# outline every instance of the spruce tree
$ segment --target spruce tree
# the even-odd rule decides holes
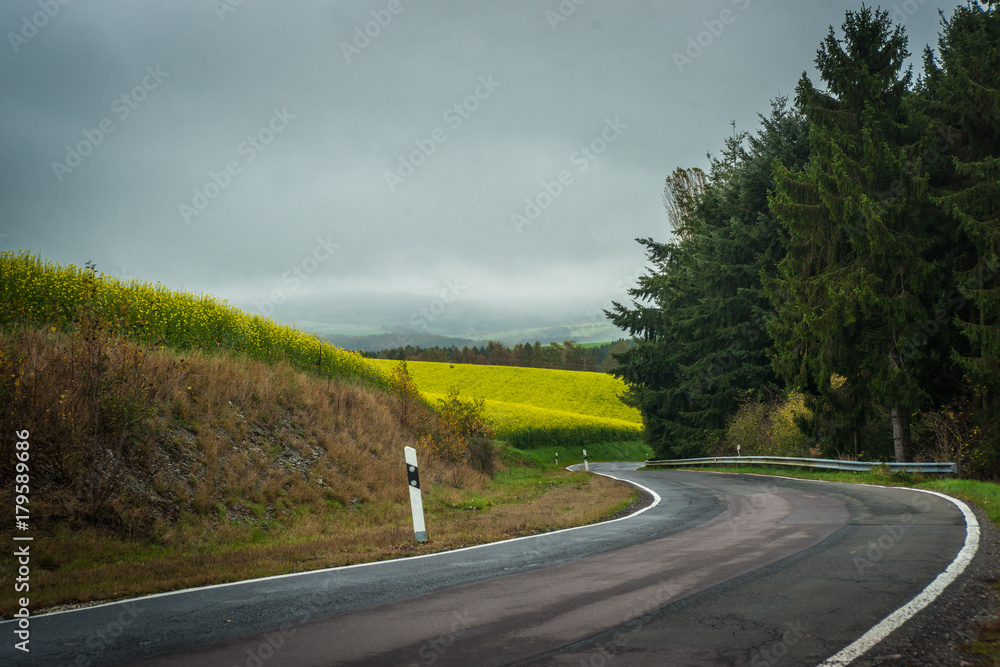
[[[797,105],[811,122],[810,141],[812,157],[807,169],[797,172],[778,165],[771,208],[788,229],[787,253],[780,266],[779,277],[768,285],[780,311],[770,330],[776,342],[775,369],[790,382],[828,397],[850,395],[855,415],[870,399],[882,404],[891,414],[895,460],[905,461],[909,451],[911,413],[931,398],[925,384],[934,367],[934,349],[902,349],[928,319],[933,293],[940,291],[940,268],[932,259],[936,251],[927,211],[927,183],[919,157],[920,143],[906,104],[911,73],[902,69],[908,54],[904,30],[892,24],[886,12],[863,7],[857,12],[847,12],[839,40],[832,27],[818,50],[816,64],[827,90],[818,90],[804,73],[797,88]]]
[[[925,80],[921,92],[921,107],[927,121],[925,155],[936,160],[931,199],[946,216],[951,250],[953,296],[947,313],[953,313],[964,344],[954,346],[953,357],[981,395],[980,409],[987,428],[993,427],[993,438],[1000,438],[1000,262],[1000,6],[997,2],[969,3],[956,9],[950,20],[945,21],[937,58],[929,49],[925,56]]]
[[[614,356],[619,364],[613,372],[630,384],[632,398],[643,414],[647,441],[660,456],[700,456],[721,439],[729,419],[735,414],[741,401],[766,397],[782,389],[770,365],[768,350],[772,346],[764,325],[772,310],[762,287],[761,274],[772,274],[783,250],[779,225],[767,208],[767,192],[773,184],[772,167],[775,161],[798,169],[807,159],[806,125],[802,117],[786,109],[785,100],[777,100],[769,117],[761,117],[761,129],[756,135],[736,134],[726,140],[720,159],[712,159],[710,172],[704,180],[691,170],[678,171],[668,178],[668,214],[677,238],[668,244],[642,238],[652,270],[630,294],[634,300],[631,308],[617,303],[608,315],[614,323],[639,339],[636,347]]]
[[[682,388],[682,367],[687,358],[687,346],[672,315],[678,307],[696,298],[695,293],[685,275],[685,248],[679,243],[663,243],[648,239],[636,239],[645,249],[651,272],[639,278],[637,286],[628,291],[633,300],[630,308],[616,302],[607,315],[615,325],[629,333],[637,344],[614,357],[619,365],[611,373],[625,381],[629,388],[625,401],[641,410],[645,440],[659,457],[697,456],[702,453],[700,434],[685,423],[682,416],[688,406],[688,397]]]

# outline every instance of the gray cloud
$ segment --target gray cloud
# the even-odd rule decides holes
[[[493,309],[521,322],[526,314],[583,321],[610,298],[622,298],[621,284],[644,260],[634,238],[668,234],[660,199],[663,178],[677,166],[706,166],[706,152],[718,150],[732,120],[748,130],[777,94],[790,94],[827,30],[861,2],[793,2],[789,0],[714,0],[710,2],[417,2],[348,2],[236,0],[172,2],[68,2],[3,2],[0,23],[7,40],[0,50],[0,132],[5,150],[0,155],[3,249],[25,248],[62,263],[96,262],[101,271],[213,294],[250,309],[278,289],[286,299],[273,310],[276,317],[353,325],[357,320],[406,321],[411,303],[433,298],[444,282],[458,278],[468,286],[455,310]],[[905,23],[917,55],[939,30],[936,6],[911,0],[888,7]],[[525,216],[534,201],[539,214],[520,228],[511,216]],[[318,238],[337,246],[316,261]]]

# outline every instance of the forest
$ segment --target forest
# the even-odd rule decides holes
[[[423,347],[410,345],[386,349],[372,353],[362,353],[369,358],[388,359],[403,361],[420,361],[507,366],[600,372],[609,372],[618,365],[614,353],[621,353],[632,347],[633,342],[624,340],[595,344],[581,344],[568,339],[561,344],[554,342],[543,346],[539,340],[534,343],[519,343],[511,348],[498,341],[488,341],[481,346],[439,346]]]
[[[667,178],[663,197],[672,234],[667,240],[639,239],[651,268],[629,293],[630,302],[616,303],[606,314],[636,340],[636,346],[614,355],[619,365],[611,371],[629,385],[627,400],[642,412],[646,440],[659,457],[676,458],[730,451],[735,430],[767,441],[781,411],[798,401],[793,420],[800,435],[771,453],[895,461],[945,459],[958,461],[965,475],[1000,478],[1000,69],[1000,2],[962,4],[943,23],[936,48],[926,47],[919,74],[905,64],[910,55],[904,27],[893,23],[887,12],[866,7],[847,13],[841,29],[831,28],[816,52],[817,82],[804,72],[791,99],[777,97],[753,133],[734,128],[706,170],[679,167]]]

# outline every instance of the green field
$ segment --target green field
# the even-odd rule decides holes
[[[528,464],[539,467],[562,467],[583,462],[583,448],[579,446],[558,446],[527,449],[506,448],[503,455],[515,465]],[[652,449],[641,440],[597,443],[588,444],[586,448],[588,459],[591,463],[606,461],[633,461],[637,462],[648,460],[652,454]]]
[[[450,388],[457,387],[461,395],[484,400],[487,418],[500,439],[522,448],[635,440],[641,437],[641,418],[638,411],[625,405],[617,397],[626,391],[624,383],[609,375],[599,373],[502,366],[469,365],[429,362],[407,362],[407,367],[419,390],[432,402],[445,396]],[[400,362],[390,360],[373,360],[386,374]]]

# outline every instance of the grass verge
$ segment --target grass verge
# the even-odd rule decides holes
[[[750,474],[775,475],[799,478],[851,483],[903,486],[932,490],[956,497],[975,505],[987,515],[991,521],[1000,526],[1000,484],[966,479],[943,478],[915,473],[891,472],[886,468],[877,468],[867,472],[829,471],[819,471],[755,466],[751,467],[721,466],[696,466],[680,470],[701,470]],[[980,664],[1000,666],[1000,606],[997,607],[997,618],[978,626],[978,639],[960,647],[962,652],[983,660]],[[1000,595],[1000,581],[991,581],[993,585]]]
[[[645,461],[652,455],[652,450],[641,440],[633,441],[607,442],[577,446],[546,447],[522,449],[507,446],[505,453],[507,460],[518,465],[530,465],[536,467],[556,467],[556,454],[558,454],[558,468],[583,462],[583,450],[586,449],[589,462],[608,461]]]
[[[508,468],[478,490],[460,490],[442,483],[424,486],[424,504],[429,542],[415,544],[409,505],[397,502],[368,502],[345,508],[333,508],[325,515],[308,514],[285,524],[247,526],[234,522],[211,526],[193,516],[181,521],[169,543],[115,540],[95,529],[61,530],[33,543],[32,604],[34,614],[72,604],[111,600],[191,587],[435,552],[596,522],[616,514],[638,498],[633,488],[600,476],[534,468]],[[0,616],[9,618],[14,610],[13,601],[5,598],[0,604]],[[4,569],[15,568],[12,559],[5,555],[0,562]],[[9,530],[0,539],[10,539]]]

